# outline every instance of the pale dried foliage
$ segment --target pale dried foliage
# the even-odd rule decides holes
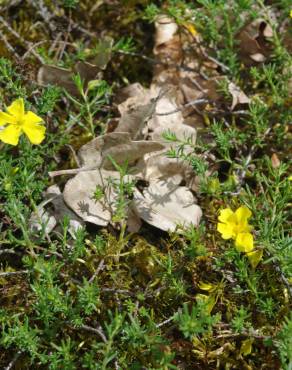
[[[129,174],[128,179],[135,182],[143,180],[143,186],[135,186],[132,200],[127,201],[128,225],[129,231],[138,231],[141,225],[141,219],[150,224],[165,231],[174,231],[179,226],[199,225],[202,214],[201,208],[196,204],[194,192],[197,188],[197,177],[190,165],[181,159],[167,157],[167,151],[179,144],[166,141],[162,135],[166,132],[171,132],[180,140],[188,139],[194,149],[198,130],[204,125],[203,109],[218,109],[224,100],[218,92],[218,85],[225,77],[219,74],[217,61],[209,58],[201,42],[199,35],[189,32],[180,32],[178,25],[171,19],[164,15],[157,18],[154,51],[156,61],[153,72],[153,79],[150,87],[146,88],[137,83],[129,85],[120,91],[115,100],[120,117],[111,120],[106,133],[81,146],[78,155],[81,168],[65,171],[57,171],[51,175],[76,174],[67,183],[63,192],[62,199],[78,219],[104,227],[112,221],[119,195],[113,185],[113,181],[119,182],[120,176],[115,164],[122,166],[127,163]],[[253,47],[258,41],[259,31],[264,38],[272,37],[272,29],[266,24],[258,23],[249,25],[239,33],[238,38],[240,42],[245,38],[250,39],[241,50],[255,61],[262,50]],[[72,71],[66,71],[50,66],[43,66],[39,72],[39,83],[44,84],[56,82],[66,88],[73,94],[77,93],[71,82]],[[81,62],[76,65],[75,69],[87,83],[96,77],[110,58],[107,54],[104,61],[91,61],[92,64]],[[237,105],[250,103],[250,99],[240,88],[226,79],[231,99],[230,111],[234,110]],[[49,224],[48,233],[55,226],[46,211],[41,208],[39,216]],[[98,201],[92,196],[97,188],[102,189],[103,195]],[[193,149],[186,149],[186,154],[190,154]],[[37,228],[35,218],[32,224]]]

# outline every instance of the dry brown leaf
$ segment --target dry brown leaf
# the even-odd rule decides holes
[[[115,169],[115,168],[111,160],[112,158],[118,165],[122,165],[127,162],[129,166],[133,164],[138,160],[148,153],[162,150],[164,147],[161,143],[152,141],[132,141],[128,132],[113,132],[94,139],[80,148],[78,155],[82,166],[89,169],[98,168],[103,168],[109,170]]]
[[[132,233],[137,233],[140,229],[142,225],[142,222],[139,216],[136,211],[134,206],[131,204],[130,204],[128,212],[127,225],[128,231]]]
[[[38,72],[37,79],[38,84],[42,86],[51,85],[57,85],[63,87],[72,94],[76,95],[76,87],[73,81],[72,80],[72,73],[70,70],[54,66],[48,65],[43,65],[39,70]]]
[[[43,230],[45,234],[49,234],[55,227],[57,225],[57,221],[55,217],[54,216],[49,214],[44,208],[44,204],[42,202],[38,207],[37,205],[37,210],[31,214],[31,216],[29,220],[29,229],[33,232],[39,232]]]
[[[232,98],[231,110],[233,110],[237,104],[246,104],[250,103],[250,100],[242,90],[237,86],[234,83],[230,82],[228,86],[229,93],[231,94]]]
[[[191,169],[183,160],[175,158],[168,158],[165,152],[161,153],[153,154],[145,156],[145,162],[144,167],[142,173],[143,178],[147,181],[153,182],[155,180],[164,180],[170,178],[173,183],[175,176],[178,184],[183,180],[186,180],[187,176]]]
[[[134,194],[134,200],[135,208],[140,217],[148,223],[162,230],[169,231],[177,230],[177,225],[187,227],[191,225],[198,226],[202,213],[201,208],[195,204],[195,200],[190,190],[189,191],[186,187],[178,186],[170,181],[158,181],[150,184],[144,191],[142,195],[137,189]]]
[[[248,65],[252,64],[252,60],[259,63],[265,61],[269,55],[271,50],[271,46],[269,41],[273,36],[273,30],[271,26],[263,19],[259,18],[250,23],[243,27],[237,36],[238,41],[239,39],[240,54],[244,62]]]
[[[145,154],[162,150],[164,147],[161,143],[153,141],[129,141],[129,143],[122,143],[124,144],[114,146],[107,150],[102,152],[103,158],[102,167],[107,170],[115,168],[111,160],[111,157],[118,165],[122,165],[126,163],[129,165],[133,164],[144,156]]]
[[[132,110],[124,113],[120,119],[119,123],[115,131],[116,132],[124,132],[129,133],[132,139],[136,140],[141,138],[143,129],[148,120],[150,119],[155,111],[156,102],[155,101],[148,104],[139,106]]]
[[[278,157],[276,153],[273,153],[271,157],[271,161],[273,169],[274,168],[278,168],[281,164],[281,162]]]
[[[100,136],[85,144],[79,149],[78,154],[78,158],[82,167],[93,168],[99,168],[101,165],[102,159],[101,155],[101,151],[103,143],[103,138],[104,137]]]
[[[101,147],[101,151],[102,161],[101,166],[105,169],[115,169],[111,159],[113,159],[118,165],[122,165],[127,162],[128,165],[134,164],[137,160],[142,158],[146,154],[151,152],[158,151],[164,149],[164,147],[161,143],[152,141],[132,141],[129,133],[123,132],[112,132],[114,133],[107,134],[101,137],[103,142]]]
[[[177,85],[179,80],[179,74],[176,66],[181,64],[183,56],[180,36],[178,33],[178,26],[173,19],[168,17],[165,15],[161,15],[157,17],[155,24],[156,30],[154,47],[153,52],[156,57],[161,63],[154,66],[154,73],[153,82],[158,86],[169,84]]]
[[[133,83],[119,90],[118,92],[114,97],[114,103],[123,106],[126,100],[130,98],[136,98],[139,96],[143,96],[143,94],[145,94],[146,89],[139,83]],[[129,109],[128,105],[125,110]],[[120,111],[121,115],[124,112]],[[139,103],[142,104],[142,102]],[[145,99],[144,102],[145,104]]]
[[[67,205],[83,220],[101,226],[107,226],[111,219],[115,200],[117,195],[112,185],[108,184],[107,178],[118,179],[120,176],[118,172],[99,170],[92,170],[90,171],[84,171],[79,173],[67,182],[63,193],[64,199]],[[104,191],[104,196],[98,201],[94,200],[93,196],[98,186]]]
[[[78,229],[84,226],[83,221],[74,213],[68,208],[64,202],[62,193],[57,185],[52,185],[46,190],[45,195],[46,200],[37,207],[37,211],[32,214],[29,223],[32,231],[40,231],[44,228],[45,233],[48,234],[54,230],[56,226],[61,224],[66,216],[69,220],[68,231],[74,239],[75,238],[75,234]],[[49,203],[53,205],[53,210],[51,209],[46,210],[45,207]]]
[[[37,76],[37,80],[38,84],[44,86],[49,85],[56,85],[64,88],[71,94],[75,96],[79,94],[78,90],[75,84],[72,79],[74,75],[78,73],[85,84],[85,88],[87,86],[88,82],[96,78],[100,69],[100,68],[92,64],[85,62],[78,62],[75,67],[73,71],[55,66],[49,65],[45,65],[41,66],[38,72]]]
[[[155,24],[156,29],[155,40],[155,44],[153,52],[157,56],[161,59],[166,63],[173,62],[180,62],[182,55],[180,36],[178,34],[178,26],[173,19],[165,15],[161,15],[157,17]]]

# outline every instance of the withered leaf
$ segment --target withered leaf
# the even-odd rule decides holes
[[[229,93],[231,94],[232,98],[231,110],[233,110],[237,104],[246,104],[250,103],[250,100],[242,90],[237,86],[234,83],[230,82],[228,86]]]
[[[119,165],[123,165],[126,161],[129,165],[134,163],[148,153],[158,151],[164,149],[164,145],[158,142],[152,141],[131,141],[130,135],[128,133],[112,132],[114,133],[107,134],[103,136],[102,155],[102,167],[107,170],[115,168],[110,157]]]
[[[115,131],[116,132],[125,132],[130,134],[131,138],[136,140],[141,138],[142,130],[145,125],[147,121],[153,114],[155,110],[156,102],[157,101],[153,101],[148,104],[139,106],[134,109],[123,114]]]
[[[86,62],[78,62],[72,71],[68,69],[61,68],[56,66],[49,65],[45,65],[41,66],[38,72],[37,76],[37,80],[38,84],[44,86],[49,85],[56,85],[65,88],[70,94],[75,96],[79,94],[78,90],[73,80],[73,76],[78,73],[83,81],[86,87],[89,81],[95,79],[100,69],[96,66]]]
[[[117,195],[112,185],[108,184],[107,178],[118,179],[120,173],[101,170],[92,170],[90,171],[84,171],[79,173],[67,182],[63,193],[66,204],[83,220],[101,226],[105,226],[110,222],[114,206],[114,201]],[[97,187],[101,188],[104,194],[101,199],[97,200],[93,197]]]
[[[202,213],[201,208],[195,204],[195,200],[190,190],[185,187],[172,184],[171,181],[156,181],[158,182],[151,183],[147,189],[144,189],[143,194],[136,190],[134,194],[134,202],[136,211],[143,220],[152,225],[162,230],[169,231],[175,231],[178,225],[186,227],[193,225],[198,226]]]

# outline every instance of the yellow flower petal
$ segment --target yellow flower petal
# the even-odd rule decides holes
[[[217,231],[219,231],[220,232],[223,239],[229,239],[236,235],[234,235],[233,228],[231,224],[218,223],[217,226]]]
[[[37,116],[34,112],[30,111],[29,111],[24,115],[23,119],[24,125],[27,124],[34,124],[39,123],[43,121],[41,117]]]
[[[0,131],[0,140],[4,142],[5,143],[13,145],[17,145],[21,134],[21,130],[20,126],[11,124]]]
[[[251,265],[253,269],[255,269],[261,260],[263,255],[263,250],[257,250],[247,253],[246,255],[248,258],[249,262]]]
[[[206,291],[210,291],[210,292],[216,289],[217,285],[203,282],[204,281],[201,281],[198,286],[200,289]]]
[[[240,206],[235,212],[237,218],[237,222],[240,224],[246,224],[248,219],[249,218],[250,218],[252,214],[250,210],[245,206]]]
[[[34,144],[38,145],[39,144],[44,140],[46,128],[42,125],[34,123],[25,123],[22,128],[25,133],[28,137],[31,143]]]
[[[11,124],[15,124],[17,121],[17,119],[13,116],[7,113],[3,112],[0,111],[0,125],[4,125],[9,123]]]
[[[7,109],[8,112],[12,115],[16,117],[16,119],[20,120],[23,118],[24,114],[24,102],[22,98],[18,98],[20,99],[15,100]]]
[[[241,344],[240,353],[241,355],[246,356],[250,354],[251,354],[252,350],[252,345],[254,341],[254,338],[248,338],[250,339],[243,340]]]
[[[228,222],[228,221],[234,214],[234,212],[229,208],[225,208],[227,209],[224,209],[220,211],[220,216],[219,214],[218,220],[224,223]]]
[[[253,250],[253,235],[250,233],[239,233],[236,238],[235,245],[236,249],[240,252],[245,252],[247,253]]]

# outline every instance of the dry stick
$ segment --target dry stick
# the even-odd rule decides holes
[[[13,47],[9,42],[4,34],[0,31],[0,37],[4,43],[6,47],[11,53],[12,54],[18,59],[20,59],[20,57],[18,53],[17,53]]]
[[[41,16],[44,21],[48,26],[52,32],[56,31],[57,28],[52,19],[54,16],[48,9],[45,5],[43,1],[44,0],[27,0],[29,4],[36,8],[37,9],[37,13]]]
[[[274,339],[270,336],[260,335],[253,331],[250,332],[246,331],[242,331],[244,332],[236,333],[231,333],[221,334],[215,337],[216,339],[227,338],[234,338],[242,336],[251,337],[261,340],[270,340]]]
[[[30,48],[32,44],[24,39],[21,35],[17,32],[6,22],[4,18],[0,15],[0,22],[8,29],[10,33],[18,39],[19,39],[22,44],[23,44],[28,48]],[[44,63],[44,61],[42,57],[37,53],[33,50],[32,49],[32,54],[42,63]]]
[[[72,169],[64,170],[51,171],[48,173],[50,177],[53,177],[63,175],[74,175],[80,172],[93,170],[98,168],[97,167],[97,166],[86,166],[84,167]]]
[[[70,33],[72,30],[72,23],[71,12],[70,10],[70,14],[67,30],[65,36],[65,41],[68,42],[69,37]],[[59,61],[63,59],[62,58],[64,54],[66,47],[66,46],[64,43],[60,49],[59,47],[59,54],[58,59]]]
[[[6,370],[11,370],[14,366],[16,362],[20,356],[22,352],[22,350],[19,350],[14,356],[10,363],[3,369]]]
[[[40,15],[51,30],[51,31],[55,31],[57,28],[56,24],[53,22],[53,18],[57,17],[60,18],[56,12],[55,11],[51,12],[45,5],[43,0],[29,0],[29,3],[35,7]],[[93,33],[87,30],[73,21],[71,23],[73,27],[74,28],[87,35],[87,36],[96,37],[96,34]],[[55,5],[57,12],[60,13],[60,9]],[[64,16],[61,18],[66,19]]]
[[[16,254],[18,253],[11,249],[2,249],[4,250],[0,250],[0,255],[3,254],[7,253],[8,254]]]
[[[94,328],[87,325],[80,325],[82,326],[78,326],[78,328],[82,329],[95,334],[99,335],[103,342],[106,343],[107,343],[107,339],[100,325],[98,328]]]
[[[65,144],[65,146],[67,146],[70,150],[74,159],[74,160],[78,167],[81,167],[81,165],[75,150],[74,149],[70,144]]]
[[[89,280],[89,283],[92,283],[93,282],[95,278],[103,268],[104,266],[104,259],[102,259],[99,264],[95,272]]]
[[[6,4],[8,5],[4,5],[0,7],[1,9],[1,11],[8,10],[9,10],[10,7],[13,7],[18,5],[24,0],[11,0]]]
[[[102,327],[100,325],[98,328],[94,328],[87,325],[82,325],[77,328],[75,328],[71,326],[70,327],[74,329],[82,329],[89,332],[96,334],[101,338],[103,342],[107,344],[108,342],[108,338],[107,340],[106,336],[103,331]],[[118,370],[119,368],[119,366],[117,360],[115,360],[114,363],[115,369]]]
[[[26,270],[21,270],[23,271],[13,271],[0,273],[0,277],[4,277],[20,274],[26,274],[30,271]]]
[[[207,99],[198,99],[191,101],[172,111],[163,113],[157,113],[156,111],[155,115],[160,116],[164,116],[174,114],[181,111],[185,108],[189,106],[197,105],[205,103],[207,103],[210,101]]]
[[[172,321],[173,321],[174,317],[174,316],[171,317],[158,324],[156,324],[157,329],[158,328],[163,326]]]
[[[200,46],[199,45],[200,49],[200,50],[203,56],[207,59],[213,62],[219,66],[224,70],[226,71],[230,71],[230,68],[215,58],[211,56],[208,55],[204,49]]]
[[[55,43],[57,44],[58,43],[74,47],[75,49],[77,46],[70,42],[59,40],[43,40],[36,43],[31,45],[31,46],[25,53],[22,57],[22,59],[26,59],[31,52],[32,54],[32,50],[41,45],[45,43],[51,42],[52,44]]]

